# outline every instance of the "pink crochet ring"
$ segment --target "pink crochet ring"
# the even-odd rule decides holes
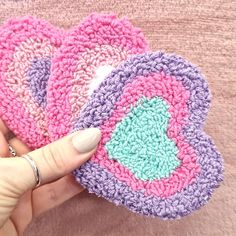
[[[74,28],[67,36],[59,50],[57,52],[52,62],[52,73],[48,85],[48,95],[47,99],[48,103],[46,108],[49,133],[53,141],[69,133],[74,125],[75,120],[77,120],[80,113],[81,109],[86,102],[89,96],[98,85],[112,69],[132,55],[142,53],[147,51],[148,47],[143,35],[139,29],[133,27],[131,23],[126,19],[119,19],[113,15],[108,15],[92,14],[83,21],[79,26]]]
[[[47,81],[49,77],[51,64],[51,59],[55,51],[62,44],[62,32],[44,21],[30,17],[25,17],[10,20],[0,28],[0,116],[11,130],[24,142],[31,148],[35,149],[49,143],[49,137],[45,120],[46,93]]]

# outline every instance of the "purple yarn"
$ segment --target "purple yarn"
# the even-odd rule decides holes
[[[210,198],[213,191],[223,179],[223,172],[222,159],[213,142],[203,131],[204,121],[207,115],[210,102],[210,97],[207,83],[195,67],[180,57],[162,52],[156,52],[135,56],[121,65],[108,76],[94,92],[82,112],[78,121],[75,126],[74,130],[91,127],[100,127],[112,114],[114,110],[114,104],[120,97],[126,84],[132,82],[138,76],[142,75],[146,76],[150,74],[163,72],[167,75],[175,76],[177,80],[181,81],[185,88],[190,91],[190,98],[187,105],[189,109],[190,113],[187,123],[183,128],[182,132],[188,141],[194,148],[198,157],[198,162],[201,167],[201,172],[198,174],[194,183],[188,186],[181,191],[167,198],[161,198],[154,195],[150,196],[146,196],[143,191],[135,191],[123,182],[118,179],[106,169],[90,160],[74,172],[77,180],[90,191],[109,200],[117,205],[123,205],[135,212],[150,216],[158,216],[164,219],[175,219],[187,215],[203,206]]]
[[[46,90],[48,81],[50,74],[51,63],[51,59],[49,58],[35,58],[32,62],[32,63],[27,73],[29,85],[30,90],[37,103],[44,108],[46,105]]]

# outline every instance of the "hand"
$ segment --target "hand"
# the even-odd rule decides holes
[[[16,137],[9,138],[10,131],[0,119],[0,235],[9,236],[21,235],[31,220],[40,214],[62,203],[84,190],[74,179],[70,172],[80,166],[92,156],[101,137],[101,132],[97,129],[93,128],[73,133],[42,148],[30,152],[29,148]],[[19,156],[28,153],[37,165],[42,179],[41,186],[34,189],[36,182],[33,170],[29,163],[25,159]],[[16,150],[18,157],[14,157],[6,158],[10,156],[8,143]]]

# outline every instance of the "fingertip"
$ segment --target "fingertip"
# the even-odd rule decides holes
[[[66,184],[67,182],[66,188],[67,186],[67,191],[70,191],[72,193],[73,191],[74,195],[75,195],[83,191],[84,191],[84,187],[77,182],[75,178],[72,174],[68,174],[68,175],[64,177],[65,179]]]
[[[94,149],[98,144],[101,138],[101,131],[97,128],[89,128],[79,131],[72,139],[72,143],[75,149],[80,153],[87,153]]]

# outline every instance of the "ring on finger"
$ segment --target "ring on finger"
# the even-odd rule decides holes
[[[16,150],[9,144],[8,143],[9,151],[13,157],[16,157],[17,155]]]
[[[23,158],[28,162],[32,169],[34,173],[35,181],[36,183],[34,188],[36,188],[40,186],[41,184],[41,178],[42,180],[40,173],[40,172],[36,163],[32,157],[28,154],[25,154],[21,156]]]

